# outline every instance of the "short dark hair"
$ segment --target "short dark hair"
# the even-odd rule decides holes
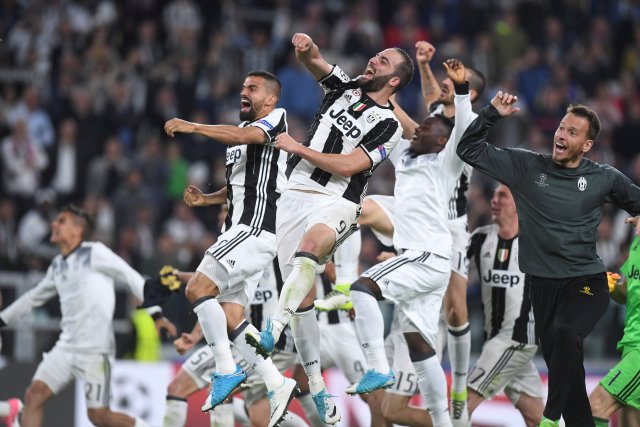
[[[433,117],[439,119],[441,123],[445,128],[446,129],[448,134],[450,134],[453,130],[454,126],[454,122],[452,120],[441,114],[436,114],[431,117]]]
[[[65,206],[61,209],[61,212],[67,212],[71,213],[74,217],[78,219],[83,229],[82,235],[83,239],[87,238],[91,232],[93,228],[94,220],[92,216],[85,210],[75,204],[72,203]]]
[[[588,135],[589,139],[595,141],[600,132],[601,128],[601,124],[597,114],[595,111],[584,105],[579,104],[577,105],[569,105],[566,112],[581,117],[585,118],[589,122]]]
[[[479,99],[483,95],[485,88],[486,84],[486,80],[484,76],[480,71],[475,68],[466,66],[466,69],[470,71],[469,86],[469,90],[475,90],[477,94],[476,99]]]
[[[399,85],[394,88],[394,93],[399,91],[411,82],[414,72],[414,64],[412,59],[406,51],[400,48],[396,47],[394,49],[401,55],[402,59],[401,63],[396,66],[392,76],[400,79]]]
[[[279,80],[273,73],[266,71],[252,71],[247,73],[246,77],[254,76],[262,78],[266,81],[272,84],[273,88],[274,95],[278,98],[280,97],[282,88],[281,82]]]

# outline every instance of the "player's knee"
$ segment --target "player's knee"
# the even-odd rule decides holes
[[[216,297],[219,293],[217,286],[211,282],[209,283],[204,283],[196,278],[199,275],[195,274],[189,281],[185,289],[185,295],[190,303],[194,304],[198,300],[208,297]]]
[[[376,208],[377,208],[376,203],[367,197],[361,202],[361,214],[358,218],[358,224],[362,226],[370,226],[372,222],[373,214]]]
[[[424,339],[420,333],[414,332],[404,333],[405,337],[409,351],[410,358],[412,362],[422,361],[434,356],[436,354],[434,350]]]
[[[179,398],[185,399],[189,396],[187,395],[188,387],[177,377],[170,382],[167,388],[167,395]]]
[[[382,297],[380,289],[374,281],[370,279],[361,277],[356,282],[351,285],[350,290],[352,292],[356,291],[357,292],[362,292],[368,294],[372,296],[378,300],[382,300]]]
[[[101,427],[108,426],[109,412],[108,408],[91,408],[87,410],[87,415],[91,423],[97,427]]]

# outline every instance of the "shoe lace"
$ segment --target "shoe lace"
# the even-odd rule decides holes
[[[451,402],[453,413],[453,417],[454,419],[458,419],[462,418],[463,413],[466,403],[465,401],[459,400],[452,400]]]
[[[319,413],[324,415],[328,410],[330,406],[332,396],[325,391],[327,390],[323,390],[316,395],[312,395],[312,399]]]

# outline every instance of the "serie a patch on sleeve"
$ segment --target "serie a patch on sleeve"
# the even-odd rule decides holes
[[[258,123],[265,125],[267,128],[272,129],[275,127],[266,120],[264,119],[260,119],[262,120],[258,120],[257,124]]]
[[[385,147],[383,146],[385,145],[379,145],[377,148],[380,154],[381,158],[381,160],[384,160],[387,156],[387,152]]]

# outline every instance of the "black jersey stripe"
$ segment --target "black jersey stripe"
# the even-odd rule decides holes
[[[529,280],[525,280],[523,292],[523,297],[519,315],[514,324],[512,339],[515,341],[522,343],[535,344],[535,333],[533,330],[533,310],[532,308],[530,291],[531,285]]]
[[[491,331],[489,335],[489,338],[496,336],[499,332],[502,326],[504,320],[506,308],[506,288],[500,287],[492,287],[492,297]],[[493,268],[499,270],[507,270],[512,253],[512,249],[513,239],[505,240],[498,236],[498,240],[497,249],[495,253]],[[501,251],[508,251],[508,256],[503,260],[499,260],[503,252]]]
[[[323,114],[329,109],[334,102],[342,96],[342,91],[331,91],[323,99],[319,111],[315,114],[314,119],[305,139],[302,144],[308,147],[310,146],[312,138],[316,133]],[[287,161],[286,177],[289,178],[294,169],[302,159],[299,155],[290,155]]]
[[[251,234],[247,232],[241,231],[232,239],[228,242],[226,242],[219,247],[215,248],[211,253],[217,260],[223,257],[236,247],[238,245],[248,238],[249,238]]]
[[[227,215],[225,218],[225,231],[232,227],[232,219],[234,210],[233,197],[234,196],[233,191],[233,187],[230,183],[233,165],[231,164],[226,166],[226,176],[227,198],[228,210]]]
[[[342,132],[333,125],[332,128],[323,146],[323,153],[327,153],[338,154],[342,152],[343,147]],[[332,174],[318,167],[316,167],[310,177],[314,181],[325,187],[331,178]]]
[[[466,174],[463,173],[460,177],[456,184],[456,187],[454,191],[454,196],[450,199],[449,214],[449,219],[455,219],[466,214],[467,212],[467,201],[465,193],[467,192],[469,185],[469,180]]]
[[[496,376],[500,373],[510,360],[513,356],[517,350],[522,349],[522,345],[517,345],[508,347],[489,372],[486,377],[481,383],[478,387],[478,392],[482,394],[486,392],[488,387],[491,386]]]

